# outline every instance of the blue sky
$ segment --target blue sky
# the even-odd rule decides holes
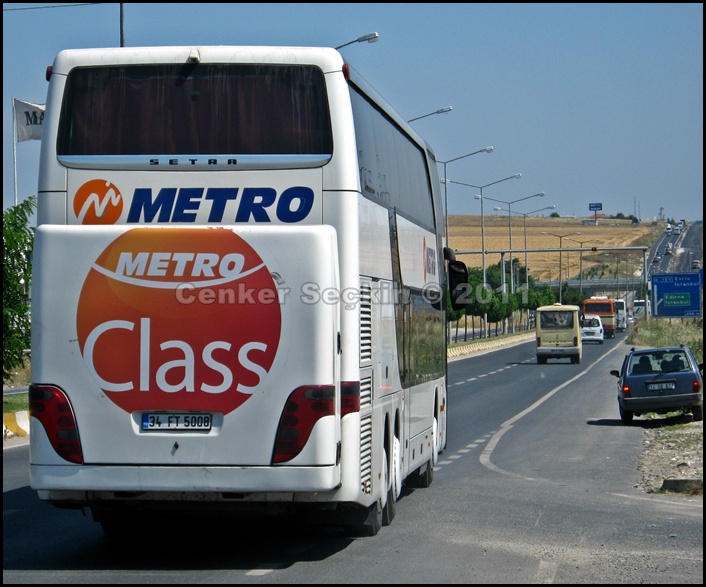
[[[448,179],[483,186],[520,172],[522,179],[501,182],[484,190],[484,196],[510,202],[544,191],[547,196],[513,204],[513,211],[528,212],[554,203],[560,215],[589,216],[589,203],[602,203],[604,213],[673,218],[703,220],[703,4],[275,4],[143,3],[124,5],[124,30],[126,46],[175,45],[269,45],[338,46],[372,31],[380,34],[379,42],[354,44],[341,49],[344,58],[408,120],[451,105],[453,111],[420,119],[412,124],[433,146],[439,160],[449,160],[492,145],[495,152],[474,155],[447,165]],[[63,5],[3,3],[3,209],[14,204],[12,97],[38,103],[46,101],[45,69],[61,49],[118,46],[120,42],[120,4]],[[40,141],[26,141],[16,145],[18,200],[36,193]],[[480,214],[475,189],[451,184],[448,193],[450,214]],[[59,6],[33,10],[8,9]]]

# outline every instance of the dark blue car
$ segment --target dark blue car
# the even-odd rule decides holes
[[[675,411],[691,411],[694,421],[703,421],[703,363],[698,364],[690,350],[684,347],[662,347],[637,350],[633,349],[626,355],[620,370],[613,370],[609,372],[618,378],[618,401],[621,420],[625,424],[631,423],[634,417],[650,412],[664,414]]]

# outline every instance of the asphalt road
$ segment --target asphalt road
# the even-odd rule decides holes
[[[620,365],[625,349],[622,338],[584,346],[584,362],[574,366],[564,359],[537,366],[532,342],[449,363],[448,445],[440,459],[430,489],[404,489],[394,522],[372,538],[350,539],[336,529],[309,528],[290,520],[175,519],[165,527],[136,526],[133,539],[117,544],[103,537],[100,527],[79,512],[58,510],[40,502],[28,486],[26,446],[4,450],[3,579],[5,583],[56,582],[89,583],[449,583],[634,583],[703,584],[703,498],[646,494],[638,489],[637,459],[642,449],[644,432],[640,426],[622,426],[618,415],[614,378],[607,373]]]

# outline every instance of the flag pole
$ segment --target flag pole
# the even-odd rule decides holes
[[[12,108],[13,130],[13,161],[14,183],[14,205],[16,206],[18,203],[17,180],[16,155],[16,141],[17,135],[16,118],[15,99],[13,95],[12,102]]]

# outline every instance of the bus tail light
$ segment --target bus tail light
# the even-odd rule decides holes
[[[578,337],[574,336],[573,341],[573,345],[574,347],[578,347],[579,345],[579,341]]]
[[[72,407],[64,391],[54,385],[29,385],[29,401],[30,415],[38,420],[44,428],[52,446],[59,456],[72,463],[83,464],[82,450],[76,422]]]
[[[315,423],[321,418],[335,414],[335,387],[331,385],[317,385],[313,386],[303,386],[296,389],[291,393],[284,407],[277,429],[272,464],[287,462],[299,454],[308,440]]]

